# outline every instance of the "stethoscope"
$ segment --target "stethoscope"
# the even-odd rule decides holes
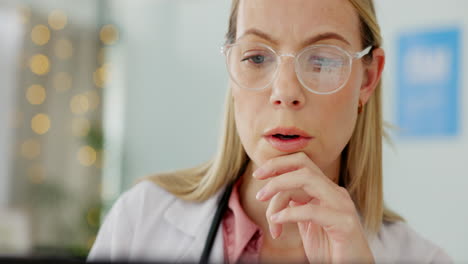
[[[228,206],[228,202],[234,185],[235,181],[229,184],[226,188],[220,200],[212,222],[206,240],[205,244],[199,263],[202,264],[208,263],[208,261],[213,245],[216,235],[222,220],[224,214]]]
[[[232,192],[233,187],[237,180],[236,178],[226,186],[226,188],[220,200],[208,233],[205,244],[199,263],[204,264],[208,262],[215,238],[223,217],[227,209],[230,196]],[[239,176],[243,175],[247,167],[247,162],[245,162],[238,174]]]

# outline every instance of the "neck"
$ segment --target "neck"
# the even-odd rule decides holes
[[[252,173],[259,167],[252,161],[250,161],[246,170],[242,176],[242,183],[239,190],[240,200],[242,206],[249,218],[258,225],[263,232],[263,243],[264,247],[274,250],[277,252],[284,251],[290,252],[295,249],[297,250],[302,249],[302,240],[300,236],[297,224],[293,223],[283,225],[283,230],[281,236],[276,239],[272,238],[269,231],[269,226],[266,217],[266,212],[269,202],[260,202],[255,197],[257,193],[269,180],[257,180],[252,177]],[[329,167],[323,170],[324,174],[338,184],[340,165],[340,157],[329,166]]]

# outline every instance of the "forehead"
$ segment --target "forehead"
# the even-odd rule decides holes
[[[358,15],[354,8],[348,0],[241,0],[238,12],[237,27],[236,37],[240,37],[252,29],[258,30],[267,34],[273,39],[278,40],[279,45],[286,45],[295,46],[307,39],[325,33],[335,33],[346,39],[352,46],[358,49],[360,45],[360,32]]]

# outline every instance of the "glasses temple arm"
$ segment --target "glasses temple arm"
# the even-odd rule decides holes
[[[368,54],[372,48],[372,46],[369,46],[360,52],[356,53],[354,57],[358,59],[359,59]]]

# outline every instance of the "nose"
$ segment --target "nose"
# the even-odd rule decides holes
[[[296,75],[294,62],[293,58],[287,60],[283,57],[282,63],[278,64],[277,74],[275,79],[272,84],[272,89],[270,99],[270,103],[276,108],[287,108],[297,110],[301,109],[305,103],[305,99],[304,90]]]

